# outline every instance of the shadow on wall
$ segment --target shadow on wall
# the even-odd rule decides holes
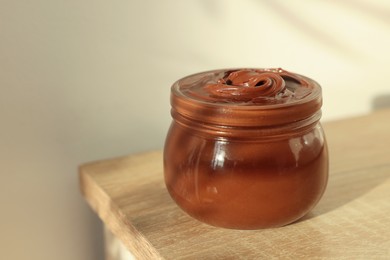
[[[372,102],[371,106],[373,110],[376,110],[386,108],[390,108],[390,94],[383,94],[375,97],[372,101]]]

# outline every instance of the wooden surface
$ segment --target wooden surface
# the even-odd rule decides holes
[[[181,211],[170,198],[164,186],[162,167],[162,153],[159,151],[90,163],[80,167],[80,183],[82,192],[89,204],[97,213],[106,225],[138,259],[321,259],[390,259],[390,110],[382,110],[366,116],[337,121],[324,124],[330,151],[330,177],[327,190],[323,198],[314,210],[298,222],[281,228],[250,231],[231,230],[212,227],[194,220]]]
[[[104,247],[105,253],[105,260],[134,260],[136,259],[132,253],[128,250],[122,242],[122,241],[118,239],[115,235],[114,236],[105,224],[104,226],[104,231],[105,249]]]

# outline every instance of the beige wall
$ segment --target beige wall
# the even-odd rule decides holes
[[[328,1],[273,1],[269,0],[227,1],[150,1],[0,0],[0,161],[1,169],[0,196],[1,207],[0,224],[0,259],[102,259],[101,230],[98,220],[86,205],[79,194],[76,168],[82,162],[162,147],[166,130],[169,124],[169,87],[174,80],[194,72],[223,67],[280,67],[312,77],[324,87],[324,120],[346,117],[369,112],[375,96],[390,94],[389,74],[390,60],[390,2],[384,0]]]

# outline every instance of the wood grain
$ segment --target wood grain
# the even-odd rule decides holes
[[[212,227],[194,220],[181,211],[170,198],[164,186],[162,167],[162,152],[158,151],[89,163],[80,167],[80,184],[83,195],[106,225],[138,259],[336,259],[390,259],[390,110],[382,110],[366,116],[331,122],[324,124],[330,151],[330,177],[327,190],[323,198],[313,211],[297,222],[280,228],[250,231],[231,230]]]

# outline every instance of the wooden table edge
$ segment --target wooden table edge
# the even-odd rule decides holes
[[[120,239],[129,251],[138,259],[164,259],[150,242],[138,231],[114,202],[103,189],[96,184],[88,171],[88,166],[95,163],[84,164],[79,167],[79,177],[81,193],[92,209],[97,213],[99,217],[113,234]]]

